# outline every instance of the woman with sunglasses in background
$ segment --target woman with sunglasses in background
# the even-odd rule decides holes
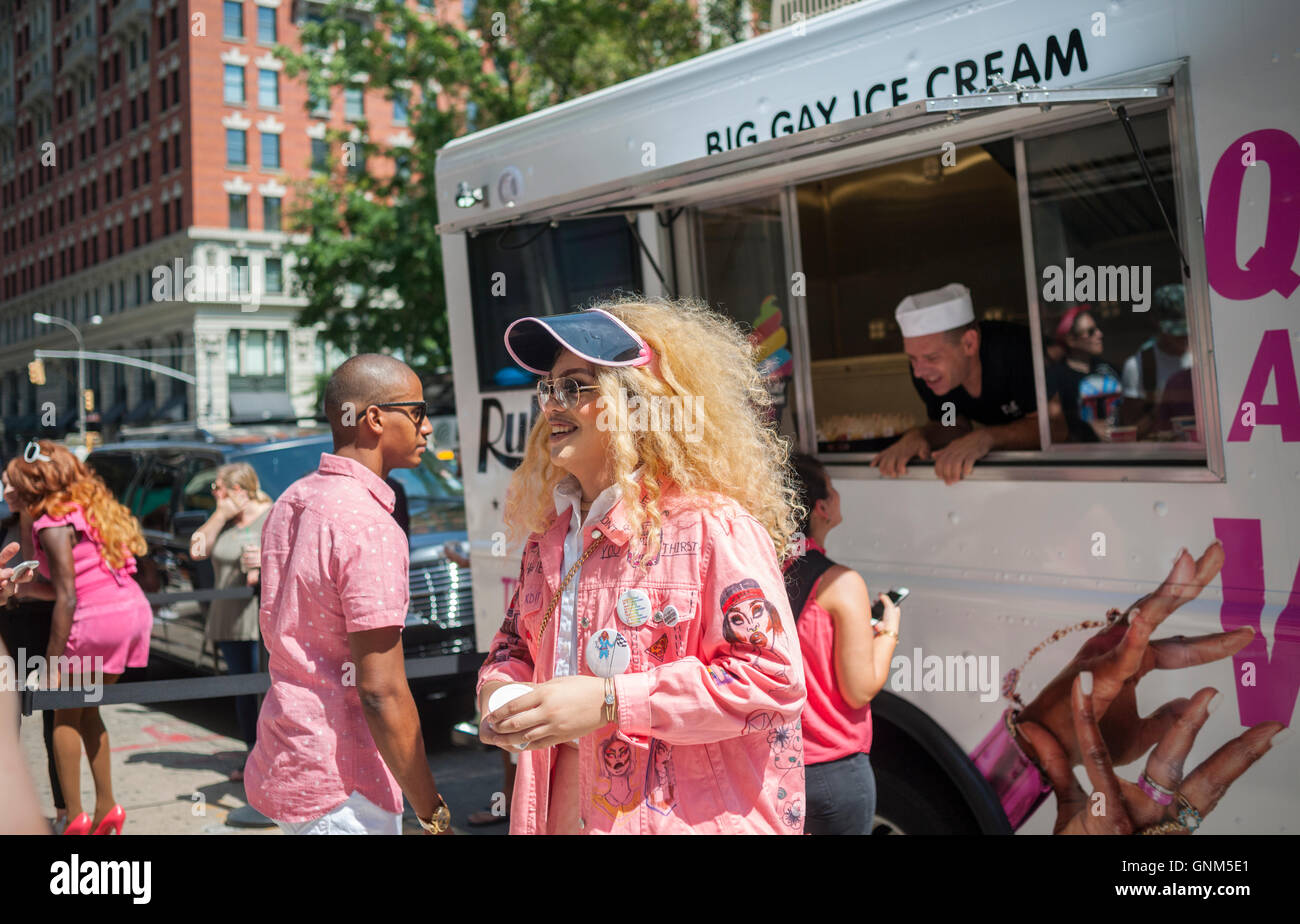
[[[260,582],[260,554],[261,532],[273,500],[261,490],[256,472],[249,463],[233,463],[219,467],[211,487],[216,503],[212,516],[191,536],[191,557],[197,561],[208,557],[213,563],[215,589],[224,590],[246,587],[257,589]],[[257,673],[259,669],[259,594],[246,598],[210,600],[205,631],[205,642],[216,642],[229,674]],[[258,707],[256,694],[236,697],[236,712],[242,737],[250,751],[255,743]],[[240,767],[231,773],[230,779],[237,782],[243,779],[242,760]]]
[[[55,600],[48,648],[51,688],[66,680],[74,690],[94,683],[113,684],[126,669],[147,665],[153,611],[132,576],[136,570],[135,557],[148,549],[137,520],[113,498],[102,479],[64,447],[49,441],[34,441],[22,458],[11,459],[5,470],[5,501],[31,524],[32,541],[41,577],[52,586]],[[121,833],[126,811],[113,800],[110,743],[98,707],[55,709],[54,746],[59,779],[70,819],[64,834]],[[84,743],[95,787],[94,818],[82,811],[80,780],[81,747]],[[56,665],[72,663],[74,677],[58,678]]]
[[[1115,370],[1100,357],[1103,351],[1103,334],[1086,304],[1069,308],[1059,321],[1055,334],[1055,342],[1061,352],[1061,360],[1047,365],[1045,373],[1048,396],[1059,401],[1068,429],[1070,443],[1110,441],[1122,394],[1121,382]]]
[[[621,301],[580,312],[517,320],[506,331],[506,346],[518,365],[539,376],[540,412],[506,496],[505,522],[514,535],[527,534],[517,589],[479,675],[482,741],[521,752],[510,811],[511,833],[802,833],[804,788],[799,716],[805,699],[802,661],[778,562],[796,529],[792,487],[786,481],[787,442],[764,424],[771,401],[746,335],[734,323],[698,304]]]

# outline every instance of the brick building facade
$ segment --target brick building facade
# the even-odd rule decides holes
[[[32,313],[42,312],[78,326],[88,351],[110,351],[151,361],[193,376],[193,384],[143,369],[88,361],[87,380],[106,431],[127,424],[189,419],[211,429],[264,417],[312,417],[316,375],[338,363],[312,331],[292,322],[303,299],[292,296],[293,266],[281,222],[290,207],[293,185],[323,159],[326,127],[346,127],[364,115],[370,137],[387,144],[406,140],[405,107],[360,83],[309,111],[305,82],[289,80],[271,51],[277,42],[296,47],[301,22],[322,15],[323,3],[285,0],[0,0],[0,426],[7,449],[55,419],[55,432],[76,428],[76,367],[73,361],[48,360],[46,385],[30,385],[26,368],[34,349],[75,350],[73,334],[61,326],[36,323]],[[437,16],[461,18],[463,3],[438,4]]]

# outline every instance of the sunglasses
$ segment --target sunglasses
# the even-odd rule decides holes
[[[26,445],[23,455],[24,460],[28,463],[33,463],[37,461],[51,461],[51,457],[44,454],[38,442],[34,438]]]
[[[575,407],[581,397],[581,392],[589,390],[597,390],[599,386],[591,385],[583,385],[574,379],[568,376],[553,380],[542,379],[537,382],[537,392],[539,404],[544,408],[547,402],[553,400],[563,409],[567,410]]]
[[[416,426],[419,427],[429,415],[429,411],[427,403],[422,401],[412,401],[408,402],[388,402],[371,405],[382,409],[400,408],[404,411],[408,408],[412,409],[416,412],[412,418]]]

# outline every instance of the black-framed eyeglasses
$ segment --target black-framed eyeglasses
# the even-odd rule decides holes
[[[548,400],[555,400],[561,408],[566,410],[574,408],[579,400],[583,391],[599,389],[594,385],[583,385],[573,378],[566,376],[554,380],[542,379],[537,382],[537,393],[539,403],[543,408]]]
[[[412,418],[416,426],[419,427],[429,415],[429,409],[427,403],[423,401],[411,401],[407,402],[389,402],[379,403],[372,405],[383,409],[396,408],[400,408],[405,409],[409,408],[415,411],[414,417]]]

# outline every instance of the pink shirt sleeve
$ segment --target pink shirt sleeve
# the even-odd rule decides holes
[[[404,536],[395,523],[381,525],[377,535],[360,528],[351,530],[335,526],[332,531],[332,567],[347,632],[356,632],[388,627],[404,627],[409,607],[409,550]]]
[[[476,696],[485,684],[497,682],[532,682],[535,675],[535,668],[527,643],[518,633],[519,599],[523,584],[524,570],[530,554],[536,556],[536,542],[529,541],[521,558],[520,577],[502,623],[488,647],[488,654],[480,670],[476,687]]]
[[[705,513],[705,547],[703,551],[698,653],[639,673],[615,676],[619,729],[629,735],[652,736],[670,744],[708,743],[735,737],[757,729],[796,722],[806,699],[800,648],[783,580],[770,536],[757,520],[745,512],[726,519]],[[724,672],[730,679],[723,684],[714,679]]]

